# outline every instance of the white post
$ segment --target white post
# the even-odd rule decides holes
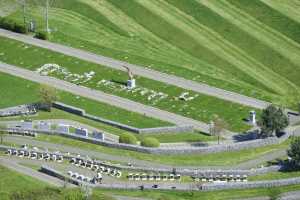
[[[24,26],[26,29],[26,0],[23,0],[23,14]]]
[[[256,112],[254,111],[250,111],[250,122],[254,125],[256,125]]]

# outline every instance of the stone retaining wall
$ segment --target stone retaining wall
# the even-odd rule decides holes
[[[240,189],[259,188],[268,188],[279,187],[283,186],[300,184],[300,177],[296,177],[298,178],[281,179],[277,180],[263,181],[243,182],[233,182],[221,183],[215,184],[217,183],[202,184],[202,190],[209,191],[216,190],[235,189]]]
[[[82,109],[75,107],[59,102],[55,102],[52,107],[74,114],[99,122],[107,124],[124,130],[132,132],[141,134],[160,133],[170,133],[187,132],[191,132],[194,130],[193,126],[175,126],[165,127],[145,128],[143,129],[134,127],[103,118],[92,115],[86,113],[84,109]]]
[[[50,168],[46,166],[42,166],[40,170],[42,172],[48,175],[55,177],[59,179],[75,185],[80,185],[80,182],[79,181],[74,179],[70,177],[68,177],[64,175],[60,172],[54,169]]]
[[[286,186],[291,185],[295,185],[300,184],[300,177],[296,178],[283,179],[266,181],[242,182],[237,182],[215,183],[203,183],[205,184],[197,183],[188,184],[182,183],[156,183],[159,187],[159,189],[166,190],[185,190],[192,191],[190,190],[200,191],[198,190],[207,191],[223,190],[232,189],[238,189],[261,188],[270,188]],[[145,183],[140,183],[132,182],[128,183],[124,182],[124,183],[99,184],[95,185],[96,187],[108,188],[129,189],[141,189],[141,185],[145,189],[153,189],[153,184]],[[62,173],[46,166],[42,166],[41,171],[47,174],[69,182],[76,185],[80,185],[80,181],[74,179],[69,177],[64,176]],[[88,185],[94,186],[94,185],[90,184]]]

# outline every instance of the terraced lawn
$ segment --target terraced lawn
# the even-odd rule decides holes
[[[49,185],[27,176],[22,176],[22,175],[18,173],[8,169],[0,165],[0,174],[1,178],[0,185],[0,195],[2,200],[9,200],[9,197],[13,192],[18,191],[20,192],[35,189],[40,189],[45,188]]]
[[[261,175],[253,176],[254,177],[249,177],[249,180],[252,181],[270,180],[283,179],[299,177],[300,175],[300,171],[294,171],[290,172],[289,171],[285,172],[273,172]]]
[[[93,195],[91,199],[112,200],[111,195],[120,195],[134,197],[139,197],[156,199],[163,198],[167,200],[176,199],[180,198],[182,200],[202,199],[217,200],[252,197],[263,196],[267,196],[273,194],[279,194],[285,192],[292,191],[300,189],[300,185],[296,185],[292,186],[286,186],[278,188],[268,189],[262,189],[234,190],[221,191],[207,192],[190,192],[168,191],[137,191],[102,189],[96,189],[93,191]],[[37,198],[41,200],[52,199],[65,200],[71,198],[72,194],[79,192],[77,189],[60,189],[52,187],[48,187],[45,183],[38,181],[32,178],[18,173],[10,170],[4,167],[0,166],[1,183],[0,192],[2,200],[9,200],[12,193],[19,191],[16,193],[23,194],[23,198]]]
[[[24,175],[9,169],[0,165],[0,174],[1,178],[0,185],[0,194],[1,200],[30,200],[28,199],[35,200],[35,199],[42,200],[63,200],[74,199],[81,200],[85,199],[82,194],[78,188],[73,189],[59,188],[51,186],[43,182],[29,176]],[[92,194],[89,199],[94,200],[113,200],[115,199],[100,192],[97,192],[97,194]]]
[[[197,120],[209,123],[215,114],[221,117],[227,122],[230,130],[237,131],[244,131],[250,127],[243,122],[244,118],[248,117],[249,113],[253,108],[230,102],[186,90],[170,85],[164,84],[160,82],[140,77],[136,77],[138,87],[130,91],[125,88],[124,84],[127,80],[127,73],[115,70],[102,66],[84,61],[71,57],[44,49],[32,46],[10,39],[0,37],[1,46],[0,47],[0,61],[26,68],[30,70],[36,70],[45,64],[54,62],[68,71],[73,74],[75,73],[81,75],[92,71],[96,74],[90,81],[80,84],[88,87],[126,98],[148,105]],[[87,111],[110,114],[115,114],[103,109],[95,109],[87,103],[86,108]],[[81,107],[85,103],[82,97],[80,101],[75,98],[68,98],[72,105],[80,104]],[[63,79],[67,78],[60,73],[57,72],[48,74]],[[179,98],[183,93],[188,93],[189,101],[184,101]],[[78,84],[78,82],[66,79],[69,81]]]
[[[232,166],[254,159],[272,152],[276,151],[280,149],[287,149],[289,145],[290,141],[288,140],[282,144],[276,145],[271,145],[263,147],[252,149],[244,150],[233,152],[226,152],[207,154],[192,154],[186,155],[182,154],[178,155],[158,155],[142,153],[131,151],[106,147],[102,146],[79,141],[57,136],[40,135],[36,140],[44,141],[52,143],[78,147],[79,148],[95,151],[103,152],[108,154],[131,157],[138,159],[165,164],[173,166]]]
[[[85,98],[81,97],[77,97],[69,93],[64,92],[60,91],[59,94],[59,100],[64,103],[75,106],[85,109],[89,113],[94,115],[112,120],[126,124],[142,128],[149,127],[166,126],[171,124],[165,122],[144,116],[136,113],[127,111],[122,109],[98,102]],[[39,100],[38,92],[39,84],[3,73],[0,73],[0,108],[3,108],[28,103],[38,102]],[[55,112],[48,115],[55,117],[60,118],[65,116],[60,113]]]
[[[140,65],[208,84],[294,108],[300,97],[300,84],[299,80],[300,68],[300,25],[297,13],[299,6],[297,0],[285,1],[255,0],[251,1],[243,0],[191,0],[187,1],[173,0],[141,1],[107,0],[102,1],[84,0],[66,0],[62,1],[52,1],[50,12],[50,26],[53,30],[51,41],[61,43]],[[42,9],[32,0],[28,0],[29,18],[33,18],[37,23],[38,29],[43,29],[45,23],[41,17]],[[20,10],[8,16],[22,22],[23,18]]]
[[[286,192],[292,191],[296,191],[300,189],[300,185],[294,185],[290,186],[286,186],[273,188],[259,188],[255,189],[235,190],[209,191],[211,192],[190,192],[168,191],[137,191],[119,190],[99,189],[94,192],[104,193],[110,195],[114,194],[117,195],[122,195],[134,197],[149,198],[155,199],[172,200],[178,199],[183,200],[223,200],[228,200],[246,198],[244,199],[255,197],[263,197],[268,196],[273,198],[278,196],[280,194]]]

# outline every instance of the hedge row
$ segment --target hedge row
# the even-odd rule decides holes
[[[160,142],[155,138],[148,137],[144,138],[141,142],[141,146],[148,147],[158,147],[160,146]]]
[[[119,138],[119,143],[132,144],[136,145],[137,143],[137,137],[136,139],[135,135],[129,133],[126,133],[122,134]],[[160,142],[155,138],[150,137],[146,137],[141,140],[141,146],[148,147],[158,147],[160,146]]]
[[[119,137],[119,143],[132,144],[137,144],[137,139],[133,134],[125,133],[123,134]]]
[[[5,18],[1,17],[0,18],[0,28],[6,29],[11,31],[19,33],[23,33],[24,34],[28,32],[27,28],[22,24],[20,24],[10,19]]]
[[[45,31],[38,31],[40,32],[36,32],[35,37],[36,38],[44,40],[48,40],[49,38],[49,34]]]

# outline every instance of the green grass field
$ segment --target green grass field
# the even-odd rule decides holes
[[[0,175],[1,179],[0,184],[0,199],[3,200],[63,200],[81,200],[85,199],[83,195],[78,188],[74,189],[57,188],[49,185],[45,183],[33,178],[16,172],[6,168],[0,165]],[[94,200],[114,200],[114,199],[100,192],[91,195],[89,199]]]
[[[173,0],[141,1],[115,0],[94,1],[90,0],[52,0],[49,16],[50,20],[49,24],[53,31],[51,40],[56,42],[91,51],[104,55],[158,70],[240,93],[292,107],[294,107],[300,96],[300,83],[299,79],[300,69],[300,18],[296,11],[300,8],[298,0],[291,0],[283,2],[276,0],[222,0],[191,0],[187,1]],[[42,15],[43,12],[37,1],[29,0],[27,18],[36,20],[38,29],[44,29],[45,25]],[[21,7],[9,16],[22,22],[23,20]]]
[[[220,191],[200,192],[196,192],[162,191],[157,190],[155,191],[138,191],[122,190],[118,190],[100,189],[94,192],[103,193],[109,195],[115,194],[116,195],[122,195],[135,197],[148,198],[158,200],[229,200],[245,198],[245,199],[255,197],[263,197],[267,196],[272,197],[278,197],[282,193],[291,191],[295,191],[300,189],[300,185],[294,185],[290,186],[286,186],[273,188],[263,188],[239,190],[224,190]]]
[[[35,189],[42,189],[47,187],[48,185],[47,184],[27,176],[23,176],[16,172],[10,170],[0,165],[0,175],[1,179],[0,184],[0,194],[1,200],[8,200],[10,194],[16,191],[23,191]]]
[[[170,125],[169,123],[165,122],[132,112],[127,111],[119,108],[85,98],[81,97],[79,99],[74,95],[64,92],[59,92],[59,100],[67,104],[75,106],[85,109],[87,113],[126,124],[142,128],[147,127],[153,127]],[[0,100],[0,108],[18,105],[28,103],[38,102],[39,98],[38,94],[39,84],[33,82],[9,75],[0,72]],[[56,118],[65,117],[58,114],[62,113],[53,113],[52,118],[57,114]],[[18,99],[15,95],[19,95]]]
[[[253,181],[270,180],[283,179],[299,177],[300,175],[300,171],[290,171],[292,172],[288,171],[284,171],[282,172],[273,172],[261,175],[260,175],[249,177],[249,181]]]
[[[56,63],[65,68],[72,73],[82,74],[85,72],[94,71],[96,74],[94,78],[88,82],[82,85],[133,100],[145,104],[201,121],[208,122],[212,119],[215,114],[223,118],[227,123],[230,130],[237,131],[242,131],[246,130],[250,127],[241,120],[247,117],[249,112],[252,108],[226,101],[213,97],[204,95],[155,81],[140,77],[137,77],[138,88],[130,92],[127,90],[122,89],[123,84],[127,79],[127,73],[118,71],[71,57],[44,49],[39,48],[28,45],[6,38],[0,37],[1,46],[0,47],[0,61],[19,66],[32,70],[36,69],[47,63]],[[194,97],[194,99],[189,101],[183,101],[177,98],[184,92],[189,92],[189,97]],[[73,99],[69,98],[72,103],[77,103],[86,104],[81,100]],[[63,79],[62,75],[57,73],[53,73],[49,75]],[[111,82],[109,85],[100,83],[104,79]],[[159,95],[155,97],[151,97],[152,91]],[[110,112],[98,109],[97,112]],[[88,105],[86,110],[88,111],[92,107]]]

